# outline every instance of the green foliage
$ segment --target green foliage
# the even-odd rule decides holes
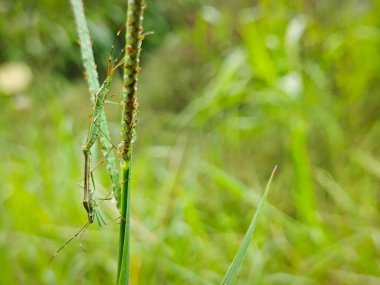
[[[248,247],[251,240],[253,236],[257,223],[260,212],[261,212],[269,192],[272,180],[277,166],[276,166],[273,171],[269,180],[267,186],[265,190],[264,195],[259,204],[250,224],[245,236],[225,276],[223,279],[222,284],[227,285],[234,284],[234,280],[235,280],[242,265],[244,258],[247,253]]]
[[[378,202],[380,125],[378,119],[380,105],[379,86],[380,63],[378,59],[380,5],[375,1],[302,1],[241,1],[194,1],[148,2],[145,29],[156,31],[144,41],[139,93],[141,111],[133,163],[131,241],[131,284],[218,284],[223,277],[240,243],[262,195],[268,171],[275,163],[279,166],[270,200],[266,205],[235,284],[378,284],[380,273],[378,266],[380,232],[377,227],[380,216]],[[68,1],[43,1],[37,6],[29,1],[3,1],[0,5],[0,57],[2,61],[25,61],[32,69],[34,77],[31,86],[23,92],[6,96],[0,91],[1,116],[0,169],[2,180],[0,187],[0,262],[3,266],[1,281],[5,284],[107,284],[115,283],[118,229],[114,224],[102,228],[92,225],[81,240],[88,253],[84,253],[75,240],[48,266],[51,255],[86,222],[86,215],[81,206],[82,193],[76,185],[82,178],[82,157],[81,150],[89,120],[87,88],[84,84],[74,25]],[[89,25],[101,79],[113,38],[125,15],[119,13],[121,2],[110,1],[101,5],[86,1]],[[109,105],[107,111],[113,141],[117,141],[119,132],[119,108]],[[97,173],[98,197],[104,197],[111,185],[105,172],[100,169]],[[108,222],[119,216],[114,205],[107,201],[100,206]],[[120,85],[115,77],[115,93]]]

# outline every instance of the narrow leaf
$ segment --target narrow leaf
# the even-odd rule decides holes
[[[97,73],[89,32],[85,16],[84,11],[82,0],[70,0],[76,22],[82,58],[83,64],[88,78],[89,90],[91,94],[91,100],[95,101],[95,96],[92,96],[99,90],[100,86],[98,79],[98,73]]]
[[[95,95],[101,87],[98,78],[98,74],[96,68],[88,27],[84,12],[83,4],[82,0],[70,0],[75,19],[81,52],[82,59],[84,68],[87,75],[88,85],[89,91],[91,95],[91,101],[95,106]],[[102,153],[105,158],[106,168],[112,183],[113,191],[119,207],[120,203],[120,197],[119,174],[117,168],[115,155],[111,151],[113,147],[112,143],[110,141],[110,133],[108,127],[106,116],[104,110],[101,110],[98,121],[102,135],[100,135],[101,149]]]
[[[249,244],[252,238],[258,219],[259,215],[262,210],[264,204],[270,190],[271,183],[276,170],[278,166],[275,166],[271,174],[270,178],[268,182],[263,196],[259,204],[252,220],[243,240],[240,247],[231,264],[222,282],[223,285],[231,285],[235,279],[239,271],[243,261],[248,249]]]

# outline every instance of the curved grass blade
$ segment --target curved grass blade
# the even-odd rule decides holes
[[[259,215],[261,212],[266,199],[270,190],[272,180],[277,168],[277,164],[273,170],[271,174],[270,178],[268,182],[263,196],[259,204],[252,220],[243,240],[240,247],[235,256],[222,282],[223,285],[232,285],[239,271],[243,261],[248,249],[249,244],[252,238],[258,219]]]

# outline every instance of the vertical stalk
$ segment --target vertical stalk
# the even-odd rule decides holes
[[[129,272],[129,266],[130,244],[129,240],[130,232],[130,196],[131,188],[130,184],[131,173],[132,151],[133,143],[135,139],[135,130],[137,121],[135,118],[138,113],[137,93],[137,80],[140,69],[139,62],[140,50],[141,52],[143,11],[145,6],[144,0],[129,0],[126,24],[126,41],[123,86],[123,94],[121,128],[121,142],[119,146],[120,154],[122,158],[121,167],[121,214],[119,251],[117,280],[117,284],[128,284]]]

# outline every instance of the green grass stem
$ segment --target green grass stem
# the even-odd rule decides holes
[[[131,167],[125,162],[121,167],[121,169],[123,176],[122,176],[124,183],[122,183],[121,210],[121,216],[122,216],[120,224],[119,243],[118,265],[117,274],[117,284],[128,284],[129,279],[130,247],[129,239],[130,233],[130,193],[131,183],[129,183],[131,175]]]

